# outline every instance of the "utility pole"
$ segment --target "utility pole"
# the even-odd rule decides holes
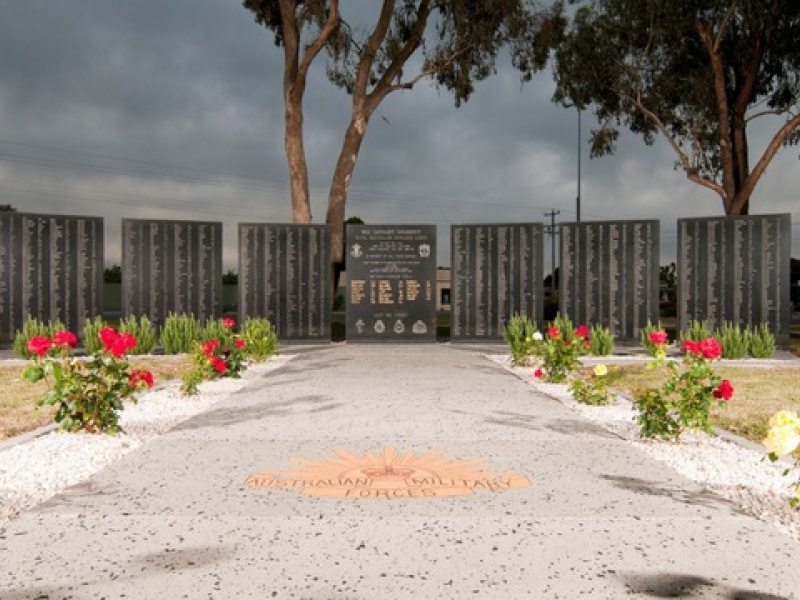
[[[581,222],[581,149],[582,143],[581,136],[581,110],[579,106],[578,111],[578,140],[577,151],[578,149],[577,158],[577,186],[576,209],[576,221]]]
[[[551,289],[554,294],[556,290],[555,280],[556,264],[556,235],[557,231],[556,228],[555,217],[560,214],[559,210],[552,209],[552,212],[543,214],[546,217],[550,217],[551,223],[549,227],[546,227],[545,232],[549,234],[551,239],[551,266],[552,270],[551,281]]]

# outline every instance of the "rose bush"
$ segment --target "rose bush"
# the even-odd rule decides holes
[[[82,430],[92,433],[102,432],[114,434],[118,432],[119,413],[124,407],[124,401],[130,399],[136,403],[135,392],[153,386],[153,375],[147,370],[130,370],[129,364],[122,359],[128,350],[136,345],[136,339],[106,326],[98,333],[103,347],[85,359],[74,357],[71,352],[77,343],[77,336],[68,331],[57,331],[51,337],[37,336],[30,338],[27,348],[34,355],[33,364],[24,369],[23,378],[32,383],[45,379],[49,384],[49,388],[45,396],[37,401],[37,407],[44,405],[58,405],[55,420],[61,429],[72,432]]]
[[[800,445],[800,420],[796,412],[783,410],[778,412],[770,418],[768,434],[762,443],[767,450],[770,460],[774,462],[794,452]],[[800,479],[796,479],[790,485],[794,490],[794,496],[789,503],[796,509],[800,504]],[[787,468],[783,474],[787,476],[792,469]],[[794,461],[795,473],[798,466],[798,461]]]
[[[717,340],[709,337],[699,341],[685,339],[682,345],[685,355],[681,364],[674,361],[666,362],[666,349],[669,340],[664,331],[651,331],[648,338],[655,348],[655,360],[647,366],[651,369],[665,366],[671,370],[670,377],[661,388],[650,388],[638,394],[634,401],[642,437],[655,437],[677,440],[684,429],[697,429],[711,433],[710,418],[710,409],[713,399],[724,403],[732,398],[734,389],[730,381],[721,379],[714,371],[711,363],[721,357],[722,347]]]
[[[588,333],[588,329],[584,324],[572,331],[570,336],[555,325],[548,328],[547,333],[547,339],[543,347],[542,364],[543,379],[549,383],[562,383],[566,381],[570,373],[574,372],[580,365],[580,358],[585,352]]]
[[[584,378],[577,378],[572,381],[570,385],[570,390],[575,400],[584,404],[595,405],[604,405],[609,404],[611,400],[611,396],[607,387],[608,368],[603,364],[599,364]]]
[[[248,357],[246,340],[242,337],[234,334],[235,322],[229,318],[221,320],[222,326],[219,339],[212,339],[203,344],[197,343],[190,357],[194,367],[184,374],[181,390],[189,396],[197,393],[199,384],[203,382],[224,377],[240,378],[240,372],[246,369]]]

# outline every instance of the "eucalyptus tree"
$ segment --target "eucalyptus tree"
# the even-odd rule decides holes
[[[345,207],[349,188],[367,128],[377,108],[390,93],[412,90],[422,79],[432,79],[437,86],[452,92],[456,106],[468,100],[476,82],[487,78],[495,72],[496,62],[501,49],[507,48],[513,65],[526,81],[546,65],[550,50],[563,24],[560,1],[545,7],[531,0],[383,0],[379,2],[340,2],[336,0],[244,0],[243,5],[254,13],[256,21],[274,33],[276,43],[284,52],[283,86],[285,110],[285,143],[289,172],[294,222],[311,222],[307,161],[303,144],[303,100],[309,71],[322,54],[326,57],[327,75],[332,82],[351,96],[351,115],[343,133],[341,149],[330,184],[326,219],[331,231],[332,261],[337,264],[342,260]],[[366,6],[375,17],[366,27],[350,18],[363,16]],[[354,13],[345,19],[344,4],[350,4]]]
[[[688,179],[719,194],[726,214],[748,214],[754,189],[781,146],[800,140],[800,3],[795,0],[594,0],[571,2],[579,5],[555,54],[556,102],[593,110],[600,124],[591,134],[591,155],[598,156],[614,152],[621,125],[642,136],[651,145],[660,133],[675,151],[677,168],[684,171]],[[749,143],[749,126],[761,120],[770,136],[765,146],[756,150]]]

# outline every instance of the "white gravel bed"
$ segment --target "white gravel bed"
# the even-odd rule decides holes
[[[125,432],[117,436],[62,433],[55,431],[0,451],[0,527],[22,511],[29,509],[48,499],[69,486],[79,483],[118,459],[191,417],[207,410],[253,380],[286,364],[293,356],[276,356],[263,363],[254,365],[245,370],[240,379],[230,378],[201,383],[197,396],[183,396],[180,391],[180,382],[173,382],[138,395],[138,404],[127,404],[121,414],[120,425]]]
[[[511,367],[510,357],[494,355],[490,358],[544,394],[560,401],[566,406],[607,429],[657,460],[665,463],[682,475],[732,502],[746,512],[772,525],[800,541],[800,512],[791,508],[789,502],[794,495],[788,484],[798,479],[798,469],[793,469],[786,477],[782,473],[793,464],[784,460],[774,463],[768,460],[766,451],[746,442],[741,443],[699,432],[684,432],[679,442],[643,440],[639,435],[639,427],[635,420],[636,414],[629,399],[617,395],[615,404],[604,406],[592,406],[579,403],[573,399],[566,384],[546,384],[533,377],[534,368]]]

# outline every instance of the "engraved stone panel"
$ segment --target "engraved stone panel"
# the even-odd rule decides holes
[[[222,302],[222,224],[218,222],[130,219],[122,219],[122,316],[146,316],[158,327],[162,326],[170,312],[191,314],[201,320],[220,318]]]
[[[432,225],[348,225],[346,250],[349,287],[346,299],[346,334],[348,342],[436,342],[436,227]]]
[[[452,225],[451,230],[451,283],[452,295],[451,340],[456,341],[502,340],[506,320],[515,313],[526,315],[536,323],[541,324],[543,319],[543,224],[492,224],[488,225]]]
[[[791,237],[791,214],[736,216],[685,219],[678,219],[678,327],[683,331],[692,320],[707,321],[712,330],[727,322],[754,327],[765,323],[776,337],[776,341],[782,348],[789,345],[791,321],[790,283]]]
[[[28,316],[44,322],[61,321],[67,329],[81,336],[85,321],[102,314],[102,280],[104,265],[103,218],[22,213],[0,213],[0,344],[10,344]]]
[[[326,225],[242,223],[239,227],[239,314],[242,321],[248,317],[270,319],[280,340],[330,340],[331,332],[330,312],[331,306],[330,286],[329,233]]]
[[[570,318],[574,324],[599,325],[609,328],[618,341],[629,342],[638,341],[641,329],[650,321],[656,323],[659,317],[659,271],[660,229],[658,220],[616,221],[565,223],[561,225],[561,253],[559,293],[559,307],[561,314]]]

